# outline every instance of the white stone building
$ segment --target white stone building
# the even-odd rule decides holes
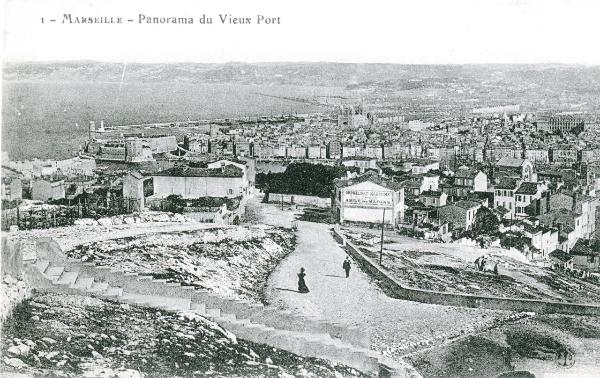
[[[401,222],[404,217],[404,190],[399,184],[386,180],[373,173],[368,173],[355,179],[347,180],[343,180],[336,182],[334,205],[334,212],[337,220],[341,225],[348,222],[381,223],[384,218],[385,223],[394,227]]]

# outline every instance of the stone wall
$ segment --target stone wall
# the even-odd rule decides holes
[[[52,263],[58,263],[63,261],[66,259],[66,255],[63,252],[60,246],[57,242],[50,238],[40,238],[36,240],[36,253],[37,259],[42,259],[47,260]]]
[[[325,208],[331,208],[331,198],[324,198],[313,196],[308,196],[291,194],[269,193],[269,203],[281,203],[283,196],[283,203],[286,205],[294,204],[298,205]]]
[[[23,257],[21,244],[7,239],[6,237],[2,237],[1,253],[0,268],[1,266],[0,285],[0,323],[2,323],[11,313],[15,306],[30,295],[30,284],[27,278],[26,268],[23,264]]]
[[[1,246],[0,268],[1,276],[2,277],[7,274],[17,278],[22,276],[23,264],[23,260],[22,251],[20,247],[20,243],[9,240],[5,237],[2,237]]]
[[[600,306],[596,305],[525,299],[498,297],[442,292],[413,288],[405,286],[391,276],[375,261],[361,252],[359,248],[346,240],[338,231],[334,229],[334,238],[344,246],[345,250],[357,260],[362,269],[368,273],[371,277],[377,280],[380,286],[388,296],[398,299],[408,300],[425,303],[462,307],[479,308],[514,311],[523,311],[541,313],[556,313],[600,316]]]

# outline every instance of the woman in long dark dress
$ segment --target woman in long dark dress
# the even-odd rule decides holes
[[[298,291],[301,293],[308,293],[309,291],[304,278],[306,276],[304,267],[303,269],[302,267],[300,270],[300,272],[298,275]]]

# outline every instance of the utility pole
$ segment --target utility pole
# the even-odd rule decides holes
[[[380,267],[382,264],[383,247],[384,235],[384,231],[385,213],[385,209],[384,207],[383,212],[381,228],[381,233],[380,250],[379,261]]]
[[[281,209],[283,212],[283,193],[281,196]]]

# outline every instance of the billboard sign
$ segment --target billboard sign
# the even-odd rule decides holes
[[[391,208],[393,205],[393,191],[365,190],[348,190],[344,192],[343,203],[345,207],[374,208]]]

